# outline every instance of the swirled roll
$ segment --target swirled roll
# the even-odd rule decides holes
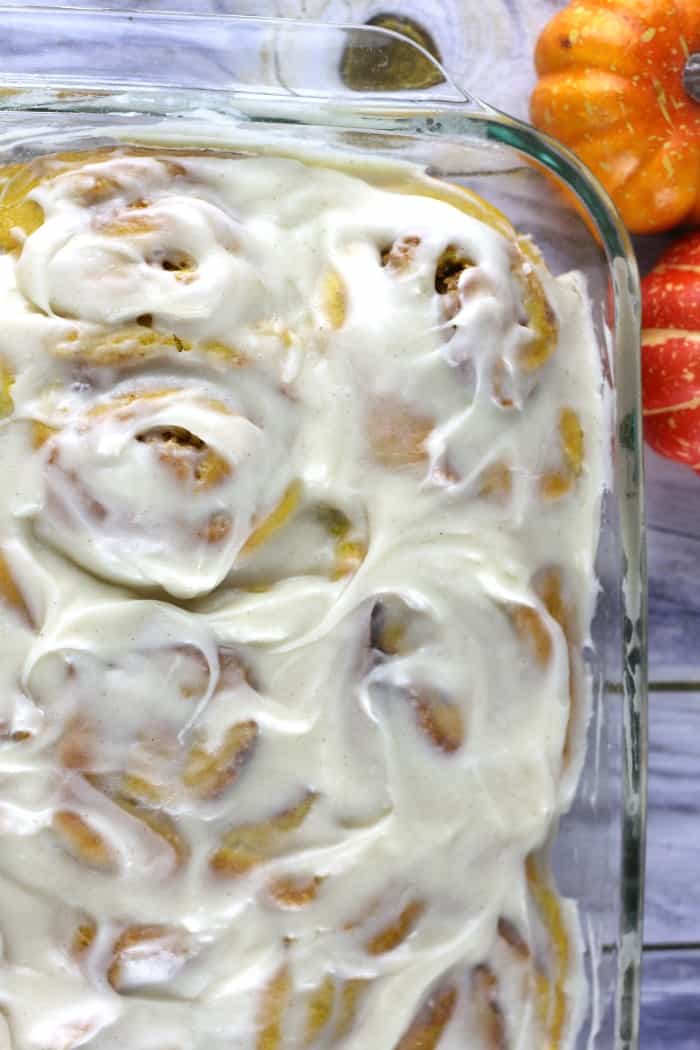
[[[79,563],[107,578],[137,586],[161,586],[173,594],[186,597],[209,591],[223,579],[247,543],[252,544],[256,532],[296,485],[284,455],[296,436],[294,406],[263,377],[241,369],[234,391],[223,392],[196,377],[172,375],[115,385],[105,395],[86,388],[47,398],[27,410],[34,423],[41,481],[38,505],[33,513],[37,533]]]

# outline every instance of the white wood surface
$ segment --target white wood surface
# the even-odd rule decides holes
[[[650,678],[652,682],[700,682],[700,505],[700,476],[648,452],[646,459],[647,471],[647,502],[650,630]]]
[[[650,726],[649,802],[645,939],[648,945],[700,944],[700,691],[675,693],[656,692],[651,695]],[[700,1046],[700,1030],[696,1046]]]
[[[641,1023],[641,1050],[697,1050],[700,1045],[700,951],[677,950],[673,951],[648,951],[645,962],[645,976]]]

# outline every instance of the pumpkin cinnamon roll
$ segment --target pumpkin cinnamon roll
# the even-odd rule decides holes
[[[240,370],[235,391],[227,392],[189,375],[174,374],[122,383],[105,393],[81,389],[56,397],[51,393],[31,410],[41,482],[34,523],[37,534],[81,565],[107,579],[137,587],[159,586],[182,598],[209,592],[221,582],[243,550],[264,543],[292,508],[299,485],[284,457],[295,436],[296,425],[294,404],[254,371]]]
[[[227,797],[254,759],[261,735],[253,673],[241,651],[221,648],[206,625],[167,605],[137,601],[98,606],[64,623],[60,638],[39,648],[25,676],[25,692],[40,713],[41,727],[31,750],[52,755],[62,769],[88,780],[91,786],[130,807],[162,808],[172,813],[193,810]],[[115,709],[121,712],[118,732],[113,723]]]
[[[104,324],[124,323],[149,314],[166,324],[199,322],[206,329],[208,319],[226,309],[228,323],[263,316],[267,291],[254,263],[255,249],[248,232],[227,209],[189,191],[185,167],[175,159],[117,156],[39,179],[23,207],[41,209],[43,220],[25,241],[17,266],[18,284],[29,302],[45,313]],[[94,293],[85,297],[83,290],[88,281]]]

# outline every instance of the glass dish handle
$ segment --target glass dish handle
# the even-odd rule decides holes
[[[3,67],[0,76],[0,108],[57,106],[82,94],[93,96],[126,92],[135,110],[151,89],[172,89],[174,107],[182,103],[182,93],[213,92],[242,94],[352,99],[395,99],[398,103],[420,100],[465,102],[478,109],[482,105],[452,81],[448,73],[426,48],[391,29],[377,26],[333,25],[291,20],[240,16],[142,12],[136,15],[115,11],[93,11],[55,7],[27,8],[13,6],[0,8],[0,31],[3,41]]]

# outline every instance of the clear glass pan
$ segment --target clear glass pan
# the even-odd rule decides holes
[[[603,369],[611,388],[612,483],[605,498],[598,562],[600,593],[586,661],[592,682],[593,704],[586,763],[574,805],[562,822],[552,859],[559,889],[578,903],[585,940],[590,1000],[576,1050],[633,1050],[637,1049],[642,929],[646,771],[646,594],[639,374],[639,286],[630,240],[602,189],[573,156],[536,131],[463,96],[426,52],[412,48],[422,73],[422,86],[406,91],[388,81],[385,74],[400,37],[379,28],[330,26],[219,16],[158,15],[6,8],[0,10],[2,45],[0,109],[0,162],[15,162],[57,150],[123,142],[193,142],[211,148],[264,142],[273,151],[326,150],[422,164],[435,176],[474,189],[503,211],[520,231],[533,235],[555,274],[577,268],[587,276]],[[411,45],[402,44],[401,60],[410,61]],[[383,90],[372,90],[372,75]]]

